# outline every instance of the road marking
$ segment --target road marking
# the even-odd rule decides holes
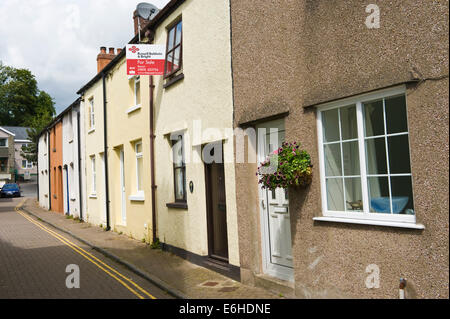
[[[17,213],[21,215],[29,221],[48,233],[71,248],[78,253],[102,270],[120,283],[131,292],[141,299],[145,299],[142,295],[132,288],[119,278],[106,269],[107,268],[113,272],[127,281],[134,286],[140,291],[147,296],[152,299],[156,299],[156,298],[130,279],[125,276],[93,255],[61,235],[43,225],[37,221],[28,216],[20,210],[21,207],[25,201],[20,202],[14,209]],[[98,264],[101,263],[104,267]]]

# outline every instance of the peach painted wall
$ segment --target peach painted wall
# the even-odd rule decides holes
[[[63,213],[63,176],[62,172],[63,168],[62,136],[62,123],[58,122],[54,127],[50,129],[50,184],[51,206],[51,210],[57,212]]]

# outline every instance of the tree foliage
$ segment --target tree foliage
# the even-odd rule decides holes
[[[28,131],[29,138],[32,142],[26,147],[22,147],[22,154],[28,161],[37,162],[36,146],[38,141],[38,135],[51,121],[56,112],[54,106],[54,102],[51,96],[44,91],[39,90],[35,77],[28,69],[19,69],[4,65],[0,62],[0,125],[30,127]]]

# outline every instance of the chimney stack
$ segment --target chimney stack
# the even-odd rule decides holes
[[[109,48],[109,53],[106,53],[106,47],[102,46],[100,49],[100,52],[97,57],[97,71],[98,73],[108,64],[113,60],[116,55],[114,53],[114,48]]]
[[[148,24],[149,20],[144,19],[138,16],[137,14],[137,10],[135,10],[133,14],[134,26],[135,35],[137,35],[139,31],[138,25],[138,21],[140,21],[140,25],[142,31],[147,24]]]

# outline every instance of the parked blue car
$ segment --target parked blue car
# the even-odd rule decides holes
[[[0,197],[20,197],[21,195],[20,187],[16,184],[15,183],[12,183],[8,184],[4,184],[4,185],[0,191]]]

